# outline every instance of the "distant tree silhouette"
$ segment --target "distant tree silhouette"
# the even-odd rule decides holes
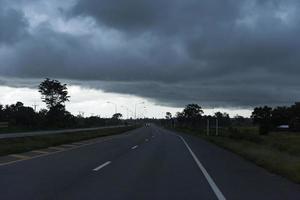
[[[183,114],[186,118],[190,119],[194,119],[201,118],[201,116],[203,113],[203,111],[201,107],[197,104],[189,104],[184,108],[183,113]]]
[[[230,119],[229,114],[225,113],[217,112],[215,114],[215,118],[219,119],[218,120],[219,127],[220,126],[229,126],[231,124],[231,120]]]
[[[175,118],[176,116],[176,118],[178,125],[182,126],[185,125],[186,121],[186,119],[183,112],[177,112]]]
[[[114,115],[113,113],[112,119],[117,120],[119,120],[124,116],[120,113],[115,113]]]
[[[5,118],[4,113],[3,107],[4,109],[3,105],[0,104],[0,122],[4,121]]]
[[[254,123],[259,125],[259,133],[263,135],[264,135],[268,134],[271,128],[272,110],[272,108],[267,106],[263,106],[265,107],[259,107],[255,108],[253,112],[252,113],[251,118],[252,118]]]
[[[48,78],[42,82],[39,86],[39,92],[41,93],[42,97],[42,101],[46,103],[47,106],[50,110],[54,108],[57,110],[64,108],[64,103],[68,101],[69,101],[70,96],[68,96],[67,86],[66,84],[62,84],[57,80],[51,80]]]
[[[55,106],[50,108],[48,112],[47,113],[46,118],[46,122],[48,126],[61,127],[65,127],[65,117],[67,113],[64,106],[62,105],[57,105]]]
[[[197,104],[188,104],[186,106],[182,112],[177,112],[176,117],[177,117],[177,121],[181,124],[185,126],[189,126],[193,127],[199,125],[203,112],[202,107]]]
[[[48,110],[46,109],[42,109],[37,113],[42,117],[46,117],[46,116],[48,112]]]
[[[272,110],[272,114],[271,119],[272,117],[272,122],[273,126],[288,125],[290,124],[290,121],[292,117],[291,114],[291,109],[287,107],[283,106],[284,107],[277,107]]]
[[[299,131],[300,129],[300,102],[296,102],[295,104],[290,107],[290,124],[289,122],[291,129]]]
[[[6,105],[4,108],[1,104],[0,109],[0,121],[4,121],[9,122],[10,125],[17,126],[28,127],[32,127],[36,126],[38,122],[38,118],[36,113],[34,112],[33,108],[24,106],[25,105],[21,102],[17,102],[16,104]]]
[[[170,112],[166,112],[166,114],[165,118],[167,119],[171,119],[172,118],[172,114]]]
[[[20,106],[15,114],[16,125],[19,126],[32,127],[36,126],[37,122],[37,115],[32,107],[28,107],[22,106],[21,107]]]
[[[57,80],[51,80],[47,77],[39,86],[39,92],[41,93],[42,97],[42,101],[46,103],[47,107],[50,110],[47,112],[46,119],[46,123],[51,126],[61,127],[65,127],[71,122],[69,121],[74,119],[73,118],[71,114],[65,110],[65,102],[69,101],[70,96],[68,96],[67,85],[61,83]]]
[[[231,121],[232,121],[233,125],[240,126],[245,125],[246,120],[243,116],[237,115],[235,116],[234,117]]]
[[[86,125],[91,127],[96,126],[105,126],[106,124],[105,119],[101,118],[97,116],[92,116],[84,119],[84,124],[86,124]]]

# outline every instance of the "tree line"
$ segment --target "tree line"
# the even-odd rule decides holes
[[[0,104],[0,122],[8,122],[9,126],[15,127],[19,127],[32,129],[41,128],[60,128],[81,127],[102,126],[119,124],[122,116],[120,113],[115,113],[111,119],[107,119],[101,118],[97,116],[93,116],[86,118],[80,115],[75,116],[66,110],[65,103],[69,101],[70,97],[68,94],[67,85],[61,83],[57,80],[51,80],[47,78],[39,85],[38,89],[41,96],[42,101],[46,104],[46,109],[42,109],[37,112],[31,107],[26,106],[21,102],[17,102],[16,104],[6,105],[5,106]]]
[[[267,106],[259,107],[255,107],[250,118],[245,118],[241,116],[236,116],[231,119],[227,113],[216,112],[214,115],[203,115],[204,113],[201,107],[197,104],[189,104],[184,108],[182,112],[177,112],[174,117],[169,111],[166,114],[165,120],[160,123],[180,127],[184,127],[198,129],[205,129],[209,126],[212,127],[216,127],[217,123],[220,128],[226,127],[241,126],[257,125],[259,128],[259,134],[265,135],[272,131],[276,130],[280,130],[280,127],[284,127],[284,129],[291,131],[300,131],[300,102],[296,102],[296,103],[290,106],[279,106],[274,108]]]
[[[211,127],[215,127],[217,122],[219,127],[227,127],[231,126],[232,123],[243,122],[244,122],[244,118],[240,116],[235,116],[237,117],[233,120],[230,119],[229,114],[225,113],[217,112],[212,116],[208,115],[203,115],[204,113],[202,107],[197,104],[188,104],[183,110],[182,112],[177,112],[175,116],[173,117],[171,113],[167,111],[165,119],[160,122],[164,125],[169,125],[173,126],[190,128],[201,129],[207,128],[207,124],[209,120],[209,126]]]
[[[267,134],[272,130],[276,129],[280,126],[283,125],[287,125],[288,130],[296,131],[300,131],[300,102],[297,102],[290,106],[280,106],[273,108],[268,106],[258,107],[254,108],[254,110],[251,117],[253,121],[253,123],[259,125],[259,130],[260,134]]]

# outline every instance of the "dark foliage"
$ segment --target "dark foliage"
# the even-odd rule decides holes
[[[119,120],[123,117],[121,113],[115,113],[114,115],[113,113],[112,119],[117,120]]]
[[[281,106],[273,108],[267,106],[261,107],[256,107],[253,112],[251,118],[253,119],[253,123],[259,125],[261,134],[266,134],[271,130],[276,130],[279,126],[284,125],[288,125],[290,130],[299,131],[300,129],[300,103],[296,102],[295,104],[289,107],[283,106]]]
[[[57,109],[61,109],[65,102],[69,101],[70,96],[68,96],[67,86],[66,84],[62,84],[57,80],[51,80],[48,78],[42,82],[39,86],[39,92],[41,93],[43,102],[45,102],[47,106],[49,109],[53,108]]]
[[[218,126],[221,127],[227,127],[231,125],[231,120],[228,114],[226,113],[217,112],[214,116],[203,116],[203,112],[202,107],[196,104],[188,104],[183,110],[182,112],[177,112],[175,117],[173,118],[171,114],[172,113],[167,112],[166,115],[166,119],[162,120],[161,119],[161,124],[165,125],[166,126],[178,127],[194,129],[201,129],[203,130],[207,128],[207,122],[209,119],[210,125],[210,127],[213,128],[217,126],[217,120],[218,122]]]
[[[267,135],[271,128],[272,114],[272,108],[267,106],[263,106],[265,107],[256,107],[252,113],[251,119],[252,118],[254,123],[259,125],[259,133],[263,135]]]
[[[22,102],[17,102],[16,104],[8,105],[4,106],[0,104],[0,122],[7,122],[10,127],[7,128],[24,130],[28,129],[32,130],[37,129],[70,128],[91,127],[110,125],[117,125],[123,122],[119,119],[123,116],[119,113],[117,113],[110,119],[104,119],[96,116],[85,118],[81,116],[75,116],[73,115],[65,109],[65,102],[70,100],[69,98],[66,84],[61,84],[59,81],[47,79],[39,85],[39,92],[41,93],[43,102],[45,102],[48,109],[43,109],[36,113],[33,108],[25,106]]]

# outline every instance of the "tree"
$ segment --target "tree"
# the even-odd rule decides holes
[[[274,126],[285,125],[289,125],[289,124],[291,120],[291,116],[290,112],[291,113],[289,108],[284,106],[282,107],[277,107],[273,109],[272,114],[272,123]]]
[[[252,118],[254,123],[259,125],[259,133],[262,135],[267,135],[270,130],[271,126],[272,108],[267,106],[263,106],[265,107],[256,107],[252,113],[251,118]]]
[[[47,106],[50,110],[54,108],[64,108],[64,103],[68,101],[69,101],[70,96],[68,96],[67,86],[66,84],[62,84],[57,80],[51,80],[48,78],[47,77],[39,86],[39,92],[41,93],[42,97],[42,101],[46,103]]]
[[[9,122],[12,125],[17,126],[28,127],[32,127],[36,125],[37,123],[37,115],[34,111],[33,108],[24,106],[25,105],[21,102],[17,102],[16,104],[6,105],[4,109],[1,110],[2,120]]]
[[[231,122],[230,119],[229,114],[225,113],[217,112],[215,114],[215,118],[217,118],[219,125],[220,126],[230,126]]]
[[[289,123],[291,128],[296,131],[299,131],[300,129],[300,102],[296,102],[295,104],[290,107],[290,123]]]
[[[233,122],[234,124],[238,126],[241,126],[245,124],[246,120],[243,116],[237,115],[235,117],[234,115]]]
[[[22,106],[20,107],[19,107],[15,114],[15,117],[16,125],[20,126],[33,127],[37,124],[37,115],[32,107],[28,107]]]
[[[200,122],[203,112],[202,108],[197,104],[188,104],[184,109],[182,113],[182,114],[184,118],[185,123],[189,124],[193,127],[197,125],[195,124],[200,124]]]
[[[172,114],[170,112],[166,112],[166,114],[165,118],[168,119],[172,119]]]
[[[70,123],[70,119],[72,119],[72,117],[70,113],[65,110],[65,102],[69,101],[70,96],[68,96],[67,86],[66,84],[62,84],[57,80],[51,80],[47,77],[39,86],[39,92],[41,93],[43,102],[45,102],[49,110],[47,113],[46,117],[46,121],[47,125],[53,126],[56,127],[65,127]]]
[[[121,113],[115,113],[114,115],[113,113],[112,119],[117,120],[119,120],[123,117]]]
[[[3,107],[4,109],[3,105],[0,104],[0,122],[4,120],[5,118],[4,112]]]
[[[298,117],[299,119],[300,115],[300,102],[296,102],[295,104],[290,107],[291,112],[293,116],[294,117]]]
[[[176,118],[179,123],[182,124],[186,121],[185,120],[184,113],[182,112],[177,112],[176,114]]]
[[[186,118],[191,119],[195,119],[200,117],[201,118],[202,113],[203,115],[203,111],[201,107],[197,104],[189,104],[184,108],[183,113],[183,114]]]

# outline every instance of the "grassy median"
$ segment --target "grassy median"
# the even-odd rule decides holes
[[[248,128],[240,128],[221,130],[221,136],[207,136],[199,131],[188,129],[175,129],[178,131],[196,135],[206,140],[240,155],[245,158],[251,161],[273,173],[275,173],[285,177],[297,183],[300,183],[300,133],[278,132],[273,132],[266,136],[260,136],[254,127],[250,127]]]
[[[11,154],[19,153],[39,149],[71,143],[95,138],[100,137],[113,135],[120,134],[127,131],[137,128],[133,126],[129,126],[127,127],[123,127],[104,129],[93,131],[87,131],[71,133],[54,134],[52,135],[37,136],[17,138],[7,139],[0,139],[0,156]]]

